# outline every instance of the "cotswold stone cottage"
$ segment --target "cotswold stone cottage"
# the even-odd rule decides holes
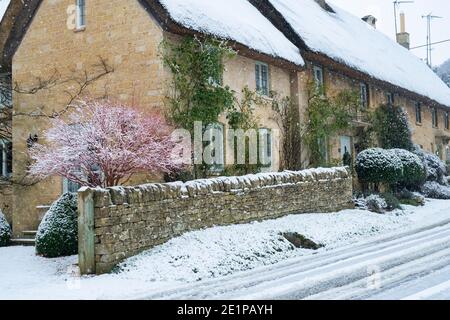
[[[22,5],[20,0],[12,0],[1,25],[0,38],[3,52],[2,73],[12,73],[13,101],[12,138],[0,145],[3,159],[12,159],[12,184],[5,178],[0,185],[0,205],[12,223],[15,237],[20,237],[24,231],[36,229],[48,205],[64,192],[77,187],[59,177],[33,184],[22,183],[30,160],[27,154],[28,145],[41,139],[43,130],[49,126],[49,117],[56,115],[79,94],[101,97],[105,95],[147,108],[164,109],[167,84],[171,77],[159,54],[160,44],[163,39],[177,41],[185,36],[212,36],[227,40],[239,54],[226,62],[226,70],[222,81],[238,93],[246,86],[251,90],[258,90],[263,98],[269,101],[268,92],[273,91],[284,97],[289,97],[302,117],[308,105],[308,88],[310,81],[325,88],[325,94],[331,96],[344,89],[354,89],[360,93],[362,108],[373,109],[383,103],[394,102],[408,110],[414,142],[431,152],[439,152],[444,159],[450,138],[448,112],[450,105],[450,90],[426,65],[400,45],[393,42],[374,28],[375,19],[366,16],[367,22],[323,1],[307,0],[236,0],[222,1],[200,0],[29,0]],[[345,151],[355,154],[355,147],[358,143],[353,130],[327,141],[324,148],[327,159],[341,161]],[[278,129],[272,109],[265,104],[255,110],[261,128]],[[269,170],[280,170],[281,148],[275,142],[270,144],[272,159]],[[356,113],[353,124],[355,128],[364,127],[367,123]],[[223,151],[225,158],[234,152],[224,144]],[[224,115],[221,119],[224,132],[228,129]],[[303,160],[307,163],[308,153],[302,152]],[[6,173],[1,171],[3,176],[10,177],[7,166]],[[12,140],[12,155],[8,150]]]

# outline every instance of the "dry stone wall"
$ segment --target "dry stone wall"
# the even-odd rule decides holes
[[[120,187],[105,189],[82,189],[79,193],[79,209],[80,267],[83,273],[107,273],[118,263],[126,258],[165,242],[185,232],[214,226],[243,223],[280,217],[289,214],[337,211],[351,206],[352,194],[352,178],[346,168],[332,168],[330,169],[317,169],[294,172],[268,173],[236,177],[221,177],[213,179],[197,180],[185,183],[146,184],[134,187]]]

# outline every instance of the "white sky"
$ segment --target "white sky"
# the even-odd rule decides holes
[[[434,20],[432,24],[432,42],[450,39],[450,0],[415,0],[414,4],[404,4],[400,5],[400,10],[404,11],[406,15],[406,26],[407,30],[411,35],[411,47],[426,44],[426,19],[421,18],[422,15],[426,15],[431,12],[435,15],[444,17],[444,19]],[[377,28],[395,40],[393,0],[327,0],[356,15],[362,17],[368,14],[372,14],[378,19]],[[435,46],[432,55],[434,67],[450,58],[450,42]],[[426,59],[426,48],[411,50],[422,59]]]
[[[432,42],[443,40],[450,39],[450,0],[415,0],[415,4],[407,4],[401,5],[400,10],[404,11],[406,15],[407,30],[411,35],[411,47],[426,44],[426,20],[420,17],[431,12],[435,15],[443,16],[445,18],[433,21],[432,30]],[[374,15],[378,19],[377,28],[395,40],[393,5],[393,0],[327,0],[360,17],[370,14]],[[450,42],[436,45],[433,51],[433,65],[438,65],[450,58]],[[0,0],[0,20],[3,15],[10,0]],[[411,51],[422,59],[426,58],[426,49],[422,48]]]
[[[0,0],[0,21],[1,19],[2,18],[5,11],[10,1],[11,0]]]

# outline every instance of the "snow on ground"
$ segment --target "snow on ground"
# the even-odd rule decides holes
[[[395,231],[410,229],[432,224],[450,218],[450,201],[442,200],[429,200],[424,208],[406,207],[404,211],[397,211],[383,215],[361,210],[346,210],[331,214],[307,214],[287,216],[279,219],[255,223],[212,228],[188,233],[130,259],[123,263],[121,272],[101,276],[77,277],[75,270],[76,257],[53,259],[47,259],[34,256],[34,248],[20,247],[0,248],[0,299],[98,299],[129,298],[146,294],[162,288],[167,289],[189,282],[216,277],[275,263],[302,255],[312,255],[314,251],[293,248],[279,233],[290,231],[299,233],[327,246],[320,251],[331,249]]]

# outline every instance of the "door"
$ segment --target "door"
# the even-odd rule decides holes
[[[346,152],[347,152],[351,155],[352,155],[351,138],[352,137],[346,136],[341,136],[340,139],[340,152],[341,160]]]

